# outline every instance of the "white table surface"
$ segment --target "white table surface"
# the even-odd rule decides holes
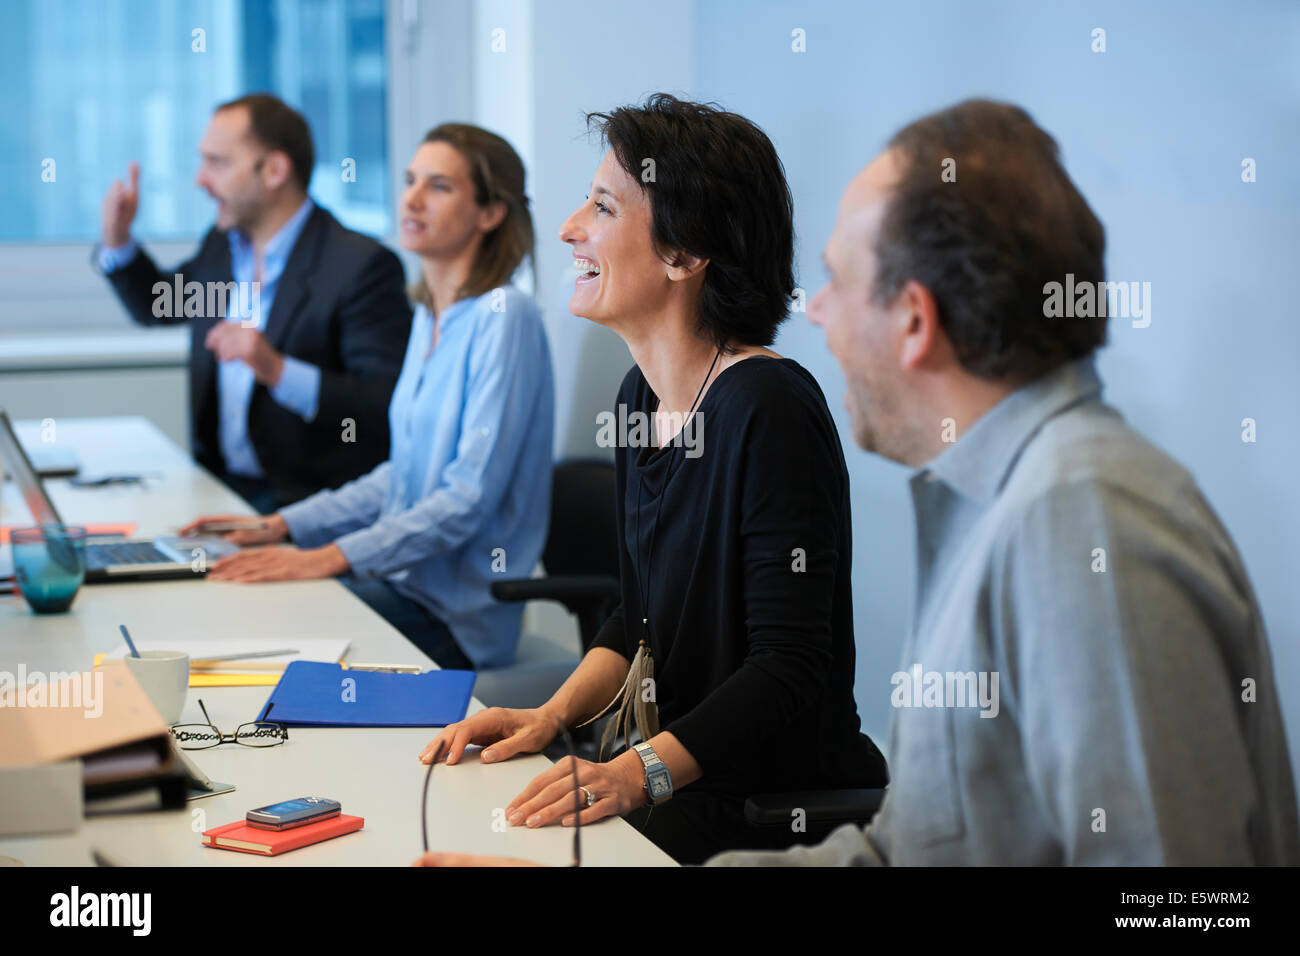
[[[286,744],[263,750],[231,745],[189,754],[212,780],[236,784],[236,791],[190,802],[185,810],[88,819],[75,834],[0,839],[0,853],[29,865],[90,865],[92,848],[125,865],[299,866],[308,865],[407,865],[421,854],[420,796],[426,768],[416,758],[436,731],[430,729],[290,728]],[[347,637],[350,660],[437,666],[338,582],[331,580],[247,585],[198,580],[87,585],[66,615],[34,616],[19,595],[0,595],[0,669],[88,670],[95,655],[120,645],[119,623],[143,640],[195,637]],[[84,473],[158,472],[146,485],[77,489],[58,479],[45,483],[63,519],[69,522],[137,522],[137,536],[170,532],[203,512],[251,513],[249,507],[143,418],[58,419],[53,443],[76,451]],[[432,849],[510,856],[556,865],[568,865],[573,832],[566,828],[499,828],[500,809],[551,762],[536,754],[493,766],[475,760],[434,770],[429,798],[429,836]],[[273,858],[206,848],[199,843],[201,830],[242,819],[246,810],[304,794],[340,800],[344,812],[367,819],[362,831]],[[618,817],[582,829],[583,861],[595,865],[673,865],[673,860]],[[256,717],[272,689],[268,687],[190,688],[182,721],[202,720],[197,703],[200,694],[214,723],[226,732]],[[0,496],[0,523],[23,524],[29,519],[10,481]],[[39,422],[16,423],[21,440],[31,449],[41,440]]]

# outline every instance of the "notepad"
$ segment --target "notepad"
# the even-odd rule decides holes
[[[272,856],[327,840],[362,829],[364,825],[364,818],[339,814],[334,818],[282,831],[266,830],[249,826],[243,820],[202,832],[202,844],[209,847]]]
[[[399,674],[341,669],[337,664],[298,661],[289,665],[257,719],[297,726],[430,727],[440,727],[463,719],[467,711],[476,677],[476,672],[459,670],[435,670],[420,674]]]

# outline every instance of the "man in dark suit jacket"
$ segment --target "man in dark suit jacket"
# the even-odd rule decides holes
[[[191,438],[193,457],[264,513],[365,474],[387,459],[389,451],[387,408],[403,359],[412,319],[400,262],[394,253],[372,239],[347,229],[306,196],[314,159],[306,120],[275,97],[256,93],[218,107],[200,145],[202,163],[196,182],[218,201],[218,216],[195,256],[168,275],[161,273],[151,258],[130,239],[130,226],[138,205],[138,166],[132,162],[128,184],[116,182],[104,200],[103,240],[95,258],[133,320],[144,325],[190,323],[191,334],[190,385]]]

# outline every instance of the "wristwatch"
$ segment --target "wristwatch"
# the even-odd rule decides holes
[[[657,805],[670,799],[673,794],[673,785],[668,768],[660,759],[648,742],[641,742],[633,748],[642,760],[645,770],[646,780],[645,787],[652,805]]]

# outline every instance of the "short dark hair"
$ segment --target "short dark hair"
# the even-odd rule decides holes
[[[793,203],[781,161],[767,135],[750,120],[713,105],[684,101],[660,92],[649,97],[643,106],[624,106],[607,113],[587,114],[588,128],[596,127],[624,170],[636,180],[652,205],[652,244],[670,263],[677,252],[708,259],[698,307],[699,332],[720,348],[734,350],[736,344],[767,346],[774,341],[778,326],[787,316],[793,289]]]
[[[918,120],[896,133],[888,144],[902,159],[902,177],[892,190],[877,241],[878,268],[874,294],[878,302],[890,301],[910,278],[925,286],[935,298],[941,324],[965,369],[986,379],[1032,378],[1070,360],[1087,355],[1106,342],[1106,318],[1049,319],[1044,316],[1045,284],[1073,274],[1077,283],[1104,281],[1105,230],[1062,166],[1056,141],[1019,106],[974,98]],[[945,169],[955,173],[955,180],[945,181]]]
[[[303,191],[307,191],[314,165],[314,150],[309,126],[303,116],[274,95],[254,92],[217,106],[216,112],[242,107],[248,110],[250,135],[267,150],[283,151],[290,160],[295,180]]]

